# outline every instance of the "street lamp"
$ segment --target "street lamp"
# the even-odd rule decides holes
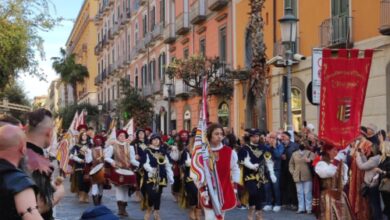
[[[98,123],[97,128],[100,132],[101,129],[100,122],[100,117],[103,106],[102,104],[98,104],[97,108],[98,106]]]
[[[293,141],[294,139],[294,135],[292,123],[292,117],[291,94],[291,86],[292,74],[293,56],[292,45],[295,43],[297,34],[297,24],[298,20],[293,14],[291,8],[287,8],[285,14],[279,21],[281,29],[281,33],[282,43],[286,46],[286,50],[287,82],[287,130],[291,135]]]
[[[168,135],[170,131],[171,119],[171,95],[172,89],[171,87],[173,86],[172,82],[168,82],[164,84],[167,86],[168,104],[167,109],[168,107],[167,118],[167,133]]]

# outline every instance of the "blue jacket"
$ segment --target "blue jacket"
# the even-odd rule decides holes
[[[267,145],[267,149],[272,153],[272,159],[274,162],[274,170],[276,171],[280,171],[281,169],[281,156],[284,152],[284,146],[281,144],[277,144],[275,148],[274,148],[269,145]]]

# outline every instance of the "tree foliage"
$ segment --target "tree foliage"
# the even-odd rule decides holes
[[[38,33],[40,31],[48,31],[62,20],[59,18],[54,18],[51,16],[50,9],[51,4],[49,0],[2,0],[0,6],[0,89],[4,89],[6,85],[16,78],[21,72],[24,72],[42,79],[46,77],[39,69],[36,55],[36,51],[38,51],[41,58],[44,58],[43,40]]]
[[[78,104],[73,104],[59,110],[60,111],[54,115],[57,117],[59,117],[63,119],[62,128],[64,129],[68,129],[71,123],[76,112],[77,110],[79,113],[84,109],[86,109],[88,114],[87,115],[86,120],[88,124],[92,122],[96,121],[99,113],[97,106],[96,106],[89,104],[84,104],[76,105]]]
[[[230,98],[233,92],[233,82],[234,74],[224,63],[220,61],[218,57],[212,58],[206,58],[202,56],[195,55],[185,59],[177,59],[170,63],[167,69],[166,73],[171,79],[176,78],[182,79],[185,84],[193,89],[199,96],[202,92],[202,83],[203,77],[207,77],[208,81],[208,94],[213,95],[218,95]]]
[[[62,48],[60,50],[60,57],[52,57],[53,62],[52,65],[53,69],[60,75],[61,80],[67,84],[68,84],[72,85],[74,94],[75,102],[77,102],[77,83],[83,83],[85,80],[85,78],[89,77],[89,73],[87,68],[81,64],[77,64],[75,58],[75,54],[67,54],[66,50]]]
[[[124,115],[126,119],[134,118],[135,127],[144,127],[149,126],[152,121],[153,115],[154,114],[153,109],[153,104],[144,97],[140,95],[136,88],[131,86],[129,80],[121,80],[121,89],[122,97],[119,102],[119,109],[123,116]]]
[[[14,104],[18,104],[27,106],[31,106],[31,103],[27,96],[27,95],[22,86],[18,83],[14,81],[11,82],[5,86],[5,88],[0,91],[0,101],[1,101],[5,98],[9,100],[7,101]],[[24,112],[19,111],[11,109],[9,113],[15,117],[22,121],[24,121]]]

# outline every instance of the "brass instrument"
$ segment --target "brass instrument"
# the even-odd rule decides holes
[[[158,164],[157,167],[156,171],[155,176],[154,175],[155,181],[153,186],[153,190],[157,192],[158,192],[159,188],[160,180],[161,182],[160,171],[160,167],[161,165],[165,165],[167,163],[165,155],[161,154],[163,153],[159,153],[153,154],[152,152],[153,155],[156,159]]]

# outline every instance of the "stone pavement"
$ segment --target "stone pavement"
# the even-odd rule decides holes
[[[90,198],[90,204],[83,204],[79,203],[75,195],[69,192],[69,180],[65,179],[66,196],[60,203],[56,209],[56,217],[60,220],[75,220],[79,219],[83,211],[88,207],[93,205],[91,195]],[[179,208],[176,203],[173,202],[169,187],[165,188],[162,196],[161,209],[160,211],[162,219],[187,220],[187,211]],[[305,214],[295,214],[295,212],[283,210],[278,213],[269,212],[265,213],[264,218],[266,220],[315,220],[314,216]],[[131,217],[126,219],[142,220],[144,214],[139,207],[139,203],[134,202],[133,198],[129,198],[127,210],[130,216]],[[115,196],[115,191],[113,190],[105,190],[102,202],[116,214],[117,210]],[[246,219],[247,210],[234,209],[234,210],[228,212],[225,219],[228,220],[242,220]]]

